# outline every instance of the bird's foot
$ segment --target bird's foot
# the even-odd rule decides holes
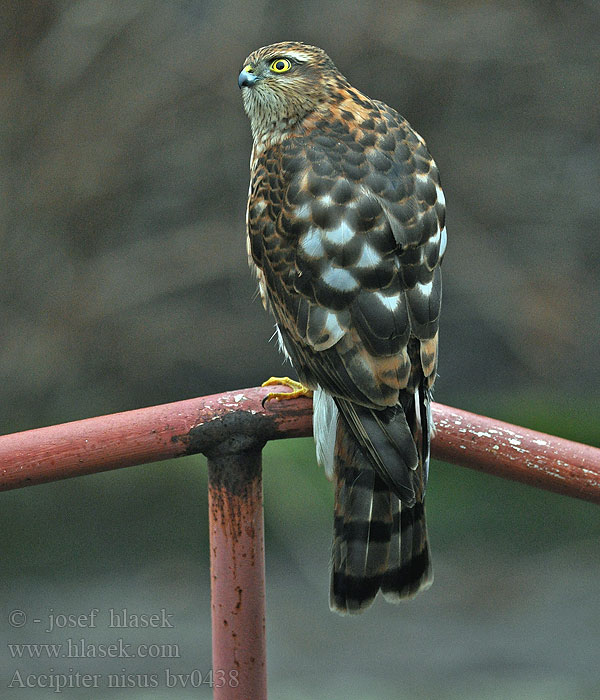
[[[301,383],[287,377],[272,377],[260,385],[262,386],[281,385],[289,387],[293,391],[289,392],[270,392],[262,399],[262,406],[264,407],[265,403],[273,399],[278,400],[287,400],[296,398],[302,396],[312,397],[313,391]]]

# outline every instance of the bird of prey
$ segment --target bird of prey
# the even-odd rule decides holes
[[[261,48],[248,55],[238,80],[253,136],[247,220],[248,259],[256,274],[263,303],[275,316],[279,341],[305,389],[274,395],[277,399],[311,389],[314,393],[314,429],[318,460],[336,482],[330,608],[343,614],[360,612],[370,605],[380,589],[391,603],[412,596],[432,584],[432,575],[423,502],[429,464],[431,427],[430,398],[436,374],[441,287],[440,264],[446,247],[445,206],[438,170],[420,135],[392,107],[370,98],[351,85],[322,49],[297,42],[281,42]]]

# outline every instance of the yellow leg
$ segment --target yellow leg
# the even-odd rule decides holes
[[[273,399],[278,400],[288,400],[303,396],[311,397],[314,392],[299,382],[286,377],[272,377],[261,384],[262,386],[281,385],[287,386],[293,391],[289,392],[271,392],[266,395],[262,402],[263,406],[268,401]]]

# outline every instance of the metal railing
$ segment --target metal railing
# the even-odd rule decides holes
[[[216,700],[247,698],[262,700],[267,694],[265,615],[265,590],[261,452],[268,440],[312,435],[312,401],[304,397],[288,401],[260,403],[272,387],[247,389],[98,417],[8,435],[0,436],[0,491],[203,452],[208,459],[213,669],[236,670],[236,683],[213,688]],[[438,404],[432,406],[436,430],[432,443],[432,457],[600,504],[600,449]]]

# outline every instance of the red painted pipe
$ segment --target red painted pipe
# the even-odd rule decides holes
[[[209,457],[209,510],[212,620],[213,696],[215,700],[267,700],[265,606],[265,579],[261,459],[260,451],[251,450],[237,453]]]
[[[4,490],[206,451],[230,435],[233,427],[264,440],[311,435],[311,401],[305,398],[279,402],[270,401],[263,410],[260,402],[272,387],[247,389],[84,420],[0,437],[0,490]],[[439,404],[433,404],[433,413],[437,428],[432,443],[433,457],[600,504],[600,449],[534,431]]]
[[[260,452],[266,440],[310,435],[312,406],[307,398],[269,403],[263,410],[261,402],[269,389],[254,388],[79,421],[0,437],[0,489],[8,489],[200,452],[208,456],[210,527],[214,697],[218,700],[266,699],[265,603],[264,554]],[[551,436],[434,403],[433,412],[437,429],[431,445],[434,457],[580,498],[600,503],[600,449]]]
[[[239,429],[255,434],[265,440],[311,435],[312,402],[305,398],[268,404],[264,410],[260,403],[269,390],[258,387],[234,391],[81,420],[68,423],[0,436],[0,490],[6,490],[197,453],[202,453]]]
[[[432,445],[432,453],[436,458],[544,489],[594,502],[600,504],[600,449],[468,412],[434,403],[432,409],[436,430]]]

